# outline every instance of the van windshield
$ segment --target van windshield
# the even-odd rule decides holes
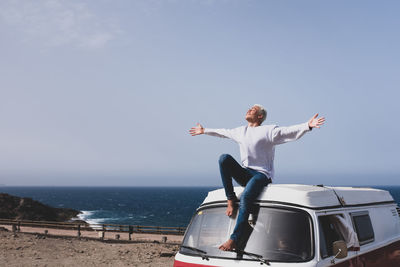
[[[313,256],[313,243],[311,218],[306,212],[295,209],[289,209],[266,207],[258,207],[256,212],[249,217],[249,226],[243,239],[241,248],[246,252],[259,255],[268,261],[289,262],[299,262],[311,260]],[[226,207],[216,207],[200,210],[195,214],[187,230],[180,252],[187,255],[237,259],[239,258],[251,260],[255,258],[245,254],[228,251],[222,251],[217,248],[228,239],[234,228],[237,219],[228,218],[225,214]],[[203,253],[195,252],[194,248]]]

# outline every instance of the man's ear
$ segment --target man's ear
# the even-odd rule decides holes
[[[263,115],[259,115],[257,116],[259,125],[261,125],[262,121]]]

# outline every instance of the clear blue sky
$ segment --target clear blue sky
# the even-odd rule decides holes
[[[1,0],[0,8],[0,185],[60,185],[169,186],[182,185],[187,186],[220,185],[217,159],[221,153],[230,153],[238,159],[238,147],[233,141],[205,136],[190,137],[187,130],[198,122],[209,128],[232,128],[245,124],[244,116],[248,107],[255,103],[263,104],[268,110],[267,124],[289,125],[304,122],[317,112],[327,118],[325,126],[306,135],[300,140],[277,147],[275,161],[276,183],[375,184],[400,184],[399,142],[400,22],[400,2],[393,1],[316,1],[154,0],[150,1],[112,0],[87,1],[59,0],[15,1]]]

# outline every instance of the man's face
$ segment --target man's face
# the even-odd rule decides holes
[[[259,107],[255,106],[254,106],[250,108],[249,108],[246,114],[246,117],[245,117],[248,122],[255,122],[259,120],[258,114],[259,110]]]

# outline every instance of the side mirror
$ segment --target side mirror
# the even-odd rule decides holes
[[[333,247],[332,251],[333,250],[334,257],[331,261],[331,263],[335,263],[335,259],[342,259],[346,257],[347,257],[348,253],[346,242],[345,242],[341,240],[337,241],[334,241],[332,247]]]

